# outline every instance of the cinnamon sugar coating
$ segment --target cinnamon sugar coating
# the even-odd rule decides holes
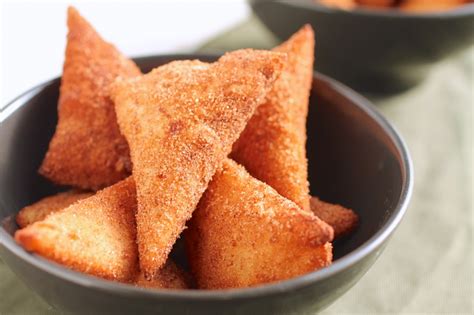
[[[357,227],[359,218],[357,214],[353,211],[340,205],[327,203],[322,201],[316,197],[312,197],[310,202],[311,204],[311,211],[322,220],[331,226],[334,230],[334,238],[336,239],[351,233]]]
[[[314,34],[311,26],[307,25],[296,33],[286,42],[273,50],[288,53],[288,61],[280,76],[275,82],[264,103],[259,106],[240,137],[234,145],[231,157],[244,166],[255,177],[273,187],[283,196],[293,201],[305,210],[309,210],[309,184],[307,179],[306,138],[306,122],[309,98],[313,72],[314,46]]]
[[[135,64],[124,56],[112,45],[104,41],[87,21],[73,8],[68,9],[68,26],[69,30],[65,58],[58,108],[58,123],[44,160],[39,170],[41,174],[54,182],[59,184],[94,190],[108,186],[126,177],[130,172],[130,161],[127,143],[120,133],[116,120],[115,110],[109,95],[109,85],[118,77],[131,77],[139,75],[140,71]]]
[[[194,213],[186,233],[186,241],[188,256],[192,272],[200,289],[216,289],[249,287],[265,283],[287,279],[313,271],[329,265],[332,259],[331,242],[333,235],[332,228],[311,213],[303,210],[293,202],[281,196],[271,187],[249,175],[242,166],[238,165],[228,158],[224,163],[222,169],[216,172],[207,190]]]
[[[257,107],[262,101],[280,72],[286,60],[285,54],[247,49],[228,53],[212,64],[196,61],[175,61],[155,69],[148,74],[138,78],[117,81],[112,93],[120,128],[129,143],[133,168],[133,174],[137,187],[138,208],[137,217],[137,234],[140,257],[140,265],[147,277],[153,277],[164,263],[173,245],[185,226],[214,173],[231,150],[232,145],[238,137]]]
[[[43,220],[47,216],[52,213],[56,212],[65,208],[69,206],[79,200],[84,199],[93,195],[93,193],[87,192],[83,192],[72,190],[70,191],[56,194],[56,195],[46,197],[20,210],[16,217],[16,221],[20,228],[25,227],[35,222]]]
[[[134,282],[135,285],[141,287],[154,289],[189,289],[189,276],[180,268],[172,261],[169,259],[165,264],[159,271],[155,277],[149,280],[145,276],[143,272],[140,272]]]
[[[138,260],[136,240],[136,228],[135,223],[136,201],[135,185],[131,177],[110,187],[98,192],[94,196],[81,200],[62,210],[47,216],[45,220],[34,223],[15,233],[15,240],[27,250],[38,254],[77,271],[107,279],[125,282],[132,281],[138,271]]]

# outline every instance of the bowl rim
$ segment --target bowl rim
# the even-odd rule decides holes
[[[401,221],[407,209],[413,190],[413,166],[407,146],[397,131],[377,110],[369,101],[348,87],[318,72],[314,72],[313,78],[327,83],[329,87],[347,99],[372,119],[382,128],[393,144],[401,161],[402,187],[398,202],[393,212],[386,222],[375,234],[353,251],[335,261],[328,267],[291,279],[249,288],[217,290],[187,290],[147,289],[102,279],[71,270],[61,265],[26,251],[14,241],[13,237],[6,231],[4,227],[0,225],[0,247],[4,247],[9,252],[30,265],[65,281],[71,282],[77,285],[124,296],[132,297],[166,299],[185,299],[197,301],[218,301],[253,298],[278,294],[300,289],[339,273],[362,260],[382,245],[390,237]],[[40,84],[28,90],[17,97],[0,110],[0,124],[39,92],[60,80],[60,76]],[[166,60],[190,58],[214,58],[220,55],[206,54],[158,54],[138,57],[133,59],[138,62],[148,60]]]
[[[467,3],[451,9],[438,11],[405,11],[398,9],[374,9],[369,7],[359,6],[357,8],[346,10],[335,7],[328,6],[318,2],[310,0],[301,0],[285,1],[277,0],[278,3],[310,10],[320,11],[331,14],[344,14],[365,17],[380,17],[396,19],[445,19],[469,16],[474,15],[474,3]],[[260,0],[248,0],[252,6],[265,2],[270,2],[272,1]]]

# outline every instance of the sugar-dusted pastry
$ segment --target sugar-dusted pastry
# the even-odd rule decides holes
[[[126,282],[133,280],[138,271],[138,257],[136,241],[136,227],[135,223],[136,201],[135,184],[130,176],[125,180],[96,193],[94,196],[80,200],[68,207],[58,212],[50,214],[45,220],[34,223],[15,233],[15,240],[27,250],[38,254],[77,271],[111,280]]]
[[[332,246],[329,242],[333,239],[333,229],[310,212],[303,210],[293,202],[283,197],[268,185],[250,176],[246,170],[228,158],[221,169],[217,171],[192,218],[185,236],[189,263],[199,289],[206,289],[242,288],[291,278],[328,266],[332,259]]]
[[[312,212],[322,220],[331,226],[334,230],[334,238],[336,239],[351,233],[357,227],[358,223],[358,215],[353,211],[340,205],[327,203],[322,201],[316,197],[312,197],[310,202]]]
[[[306,25],[283,44],[274,49],[274,51],[288,53],[288,61],[280,76],[267,96],[265,102],[259,106],[239,139],[235,144],[231,156],[248,170],[251,175],[273,187],[283,196],[293,201],[302,208],[309,211],[309,186],[307,178],[307,162],[305,146],[306,142],[306,122],[309,98],[313,72],[314,46],[314,33],[310,26]]]
[[[93,193],[88,192],[84,192],[73,190],[46,197],[30,205],[25,207],[20,210],[16,217],[16,221],[18,225],[22,228],[35,222],[43,220],[46,216],[50,214],[58,211],[67,207],[77,201],[91,196]]]
[[[58,108],[58,122],[55,133],[40,169],[40,173],[57,184],[68,185],[81,188],[94,190],[108,186],[126,177],[130,172],[129,150],[126,141],[120,133],[116,120],[114,106],[109,96],[109,85],[118,77],[131,77],[140,75],[140,71],[133,61],[126,58],[112,45],[104,41],[88,22],[73,8],[68,9],[68,26],[69,30],[65,58]]]
[[[185,226],[215,172],[230,152],[231,148],[257,107],[262,102],[287,59],[285,54],[247,49],[228,53],[212,64],[196,61],[175,61],[154,69],[150,73],[138,78],[117,81],[112,93],[120,129],[128,141],[133,165],[133,176],[136,182],[138,203],[137,230],[141,269],[148,278],[153,277],[164,264],[173,245]]]
[[[189,276],[180,268],[172,261],[169,259],[165,264],[153,278],[149,280],[145,278],[144,272],[140,272],[134,282],[135,285],[141,287],[155,289],[189,289]]]

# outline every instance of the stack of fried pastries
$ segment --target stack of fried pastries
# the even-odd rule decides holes
[[[21,210],[17,216],[17,222],[21,229],[15,233],[15,240],[27,250],[80,272],[107,279],[149,288],[185,289],[217,289],[247,287],[292,278],[330,265],[332,261],[332,242],[334,237],[351,234],[357,223],[357,215],[351,210],[310,197],[307,177],[306,142],[306,120],[312,76],[314,49],[314,35],[310,26],[305,26],[286,42],[271,51],[245,49],[227,53],[213,63],[190,60],[173,61],[142,75],[135,64],[102,39],[92,27],[73,7],[68,12],[69,32],[58,109],[58,124],[39,172],[56,184],[72,186],[73,190],[45,198]],[[184,236],[189,274],[169,257],[174,245],[180,236]]]

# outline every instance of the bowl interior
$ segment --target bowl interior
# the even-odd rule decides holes
[[[409,162],[400,139],[384,119],[363,99],[348,89],[321,75],[315,74],[312,91],[308,121],[308,141],[307,145],[311,193],[327,201],[338,203],[355,210],[360,216],[360,226],[352,235],[335,243],[335,264],[327,269],[332,268],[349,253],[368,244],[376,239],[375,235],[387,227],[388,222],[403,212],[410,184],[409,174]],[[56,111],[59,89],[59,78],[39,86],[22,95],[2,112],[0,118],[0,217],[1,227],[11,235],[18,228],[13,219],[19,209],[47,195],[52,194],[62,189],[52,184],[38,175],[37,170],[47,149],[49,141],[54,131],[57,119]],[[172,60],[194,57],[204,60],[212,60],[216,57],[179,55],[140,58],[136,60],[145,73],[154,67]],[[175,255],[180,256],[179,244],[174,251]],[[19,246],[10,245],[16,251],[23,251]],[[0,241],[12,243],[11,237]]]

